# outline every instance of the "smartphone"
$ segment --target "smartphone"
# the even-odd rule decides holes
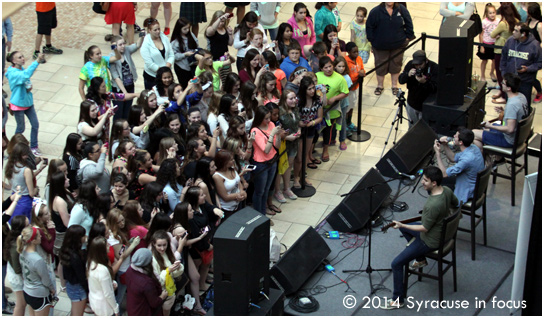
[[[270,70],[269,65],[270,64],[265,64],[267,65],[264,65],[265,70],[268,71]]]
[[[50,303],[51,307],[56,307],[54,306],[58,303],[59,299],[57,296],[53,296]]]
[[[188,232],[187,231],[185,232],[181,235],[181,239],[183,239],[187,236]]]
[[[105,142],[104,145],[106,148],[109,148],[109,142]]]
[[[125,252],[126,248],[126,247],[124,244],[119,251],[119,255],[121,255]]]
[[[228,13],[228,17],[229,19],[233,17],[234,16],[233,13]]]
[[[145,31],[141,31],[143,32],[139,32],[139,37],[144,37],[146,35]]]
[[[114,50],[118,47],[117,46],[116,44],[112,44],[111,47],[112,50]]]
[[[338,44],[338,38],[336,37],[334,37],[332,41],[333,44]]]
[[[46,166],[48,163],[48,158],[43,158],[43,161]]]
[[[194,83],[193,84],[198,82],[198,77],[195,77],[191,79],[190,82],[190,83]]]
[[[275,43],[273,42],[271,42],[269,46],[271,48],[275,48]]]
[[[247,165],[245,168],[249,170],[255,170],[256,169],[256,165]]]
[[[114,113],[117,109],[119,107],[117,106],[119,105],[116,105],[111,108]]]
[[[204,227],[203,229],[201,229],[200,233],[203,234],[201,233],[209,232],[209,226]]]

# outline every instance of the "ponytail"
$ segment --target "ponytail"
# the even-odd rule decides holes
[[[22,253],[24,248],[32,241],[34,240],[37,234],[38,229],[28,226],[23,229],[21,233],[17,238],[17,251],[20,255]]]
[[[99,48],[99,47],[95,45],[91,45],[84,53],[84,64],[85,64],[92,59],[91,58],[92,54],[95,49]]]

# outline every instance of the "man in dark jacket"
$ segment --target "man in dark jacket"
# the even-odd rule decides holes
[[[408,94],[406,107],[409,120],[409,127],[411,128],[418,120],[422,118],[422,107],[423,103],[429,96],[437,91],[438,83],[438,64],[427,59],[425,51],[419,50],[413,54],[413,60],[408,62],[399,77],[399,84],[407,84]]]
[[[503,47],[500,64],[500,69],[503,74],[509,73],[516,74],[520,77],[521,81],[519,92],[525,96],[530,108],[532,97],[531,99],[532,85],[538,72],[542,67],[542,50],[539,43],[534,37],[529,27],[523,23],[518,23],[515,27],[512,36],[508,39]]]

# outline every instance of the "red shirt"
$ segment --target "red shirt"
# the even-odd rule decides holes
[[[39,12],[48,12],[54,9],[55,7],[55,2],[36,2],[36,11]]]

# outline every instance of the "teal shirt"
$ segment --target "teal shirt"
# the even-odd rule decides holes
[[[324,32],[325,27],[331,24],[335,25],[336,27],[338,26],[337,21],[337,19],[333,12],[326,7],[327,6],[323,6],[316,12],[315,17],[315,27],[314,25],[316,36],[316,41],[322,41],[322,39],[318,36]]]

